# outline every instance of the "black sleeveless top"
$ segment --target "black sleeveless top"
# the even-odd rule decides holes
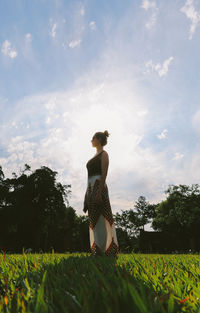
[[[88,177],[95,175],[100,175],[102,174],[101,169],[101,157],[99,157],[104,150],[102,150],[99,154],[95,156],[87,162],[86,166],[88,171]]]

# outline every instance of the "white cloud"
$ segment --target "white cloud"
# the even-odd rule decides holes
[[[67,180],[72,186],[72,193],[71,204],[82,214],[82,203],[87,181],[87,174],[86,163],[95,153],[94,149],[91,144],[91,137],[95,131],[108,129],[110,135],[108,146],[104,147],[110,156],[110,164],[108,180],[114,211],[130,207],[140,191],[140,183],[145,177],[144,192],[153,188],[150,182],[152,175],[155,176],[164,153],[155,154],[149,148],[141,149],[140,143],[144,135],[146,113],[145,106],[141,99],[137,97],[136,87],[134,87],[134,81],[126,79],[122,72],[118,79],[117,69],[113,76],[105,76],[105,67],[94,72],[87,73],[76,82],[76,87],[69,91],[26,97],[17,103],[12,117],[8,120],[4,131],[0,135],[0,139],[7,147],[8,157],[5,166],[7,172],[11,173],[28,162],[34,170],[42,165],[51,166],[56,170],[61,169],[58,176],[65,184]],[[140,118],[134,113],[140,111]],[[30,126],[28,131],[26,126],[27,122]],[[98,119],[93,117],[98,115]],[[121,177],[123,182],[122,189]],[[146,169],[148,174],[145,174]]]
[[[157,112],[157,106],[149,107],[149,98],[142,94],[142,87],[140,91],[135,77],[132,78],[128,76],[124,67],[120,69],[109,62],[109,66],[104,62],[93,67],[76,81],[73,88],[60,92],[36,95],[25,97],[18,102],[12,110],[12,115],[7,119],[0,135],[0,140],[7,149],[8,157],[0,159],[0,164],[4,164],[3,170],[7,176],[16,171],[26,163],[31,165],[32,170],[43,165],[49,166],[58,172],[58,180],[72,185],[72,196],[69,203],[76,209],[78,214],[82,214],[83,199],[87,182],[87,175],[86,162],[96,153],[91,144],[91,136],[97,131],[103,131],[107,129],[111,135],[105,148],[109,155],[110,162],[107,180],[113,212],[131,208],[138,197],[142,194],[155,203],[165,198],[164,191],[169,183],[181,183],[193,180],[193,175],[190,171],[189,163],[184,159],[183,165],[186,168],[177,168],[177,162],[168,163],[171,153],[169,146],[161,151],[156,151],[149,145],[143,146],[142,141],[149,132],[149,127],[155,123],[154,111]],[[196,178],[200,173],[198,163],[193,162]],[[163,119],[157,116],[157,126],[162,127]],[[181,153],[175,153],[174,160],[182,159]],[[166,130],[163,130],[162,137],[166,136]],[[165,115],[165,121],[171,117]]]
[[[27,43],[31,42],[32,41],[32,37],[31,33],[27,33],[25,36],[25,39]]]
[[[142,73],[145,73],[143,74],[150,73],[149,69],[150,67],[152,71],[157,71],[159,76],[161,77],[166,75],[168,71],[170,63],[171,63],[174,58],[172,55],[171,57],[168,58],[170,59],[165,60],[162,65],[159,63],[158,63],[154,65],[152,61],[153,60],[151,60],[147,62],[146,61],[145,67],[148,69]]]
[[[55,37],[56,35],[56,31],[57,25],[58,24],[54,23],[51,29],[51,33],[50,33],[52,37]]]
[[[47,124],[50,124],[51,122],[51,117],[49,116],[47,116],[45,120],[46,125]]]
[[[145,25],[147,29],[151,29],[156,22],[158,11],[158,7],[157,9],[156,3],[155,1],[143,0],[142,1],[141,9],[142,8],[146,10],[147,10],[151,9],[152,11],[151,15],[149,19],[146,23]]]
[[[90,28],[93,30],[97,29],[96,28],[96,26],[95,21],[91,21],[89,24]]]
[[[168,129],[164,129],[161,133],[162,134],[158,134],[157,136],[159,139],[163,139],[166,138],[166,135],[168,131],[166,130]]]
[[[81,40],[80,38],[79,40],[75,40],[70,42],[69,45],[70,48],[74,48],[78,46],[80,46]]]
[[[157,12],[153,12],[148,22],[145,24],[146,28],[151,29],[155,23],[157,18]]]
[[[200,21],[200,12],[198,12],[195,8],[193,4],[193,0],[186,0],[186,2],[184,6],[179,10],[186,15],[188,19],[190,19],[192,24],[191,25],[190,27],[189,38],[191,40],[194,33]]]
[[[155,8],[156,6],[156,4],[153,0],[152,2],[148,0],[143,0],[142,3],[141,7],[145,9],[146,10],[148,10],[150,8]]]
[[[178,160],[182,159],[184,155],[178,152],[177,151],[174,155],[173,160]]]
[[[7,40],[5,40],[2,45],[2,49],[1,50],[3,54],[10,57],[11,58],[15,58],[17,56],[17,52],[15,48],[13,47],[11,47],[11,42]]]
[[[74,2],[72,8],[71,6],[69,14],[66,20],[63,16],[58,19],[58,22],[52,31],[52,33],[54,33],[54,37],[56,36],[58,41],[54,43],[58,45],[59,48],[61,46],[65,50],[69,48],[74,48],[80,46],[81,42],[82,42],[84,37],[84,33],[86,29],[86,24],[84,14],[85,16],[85,11],[82,5],[82,3],[78,2]],[[53,19],[51,17],[50,21],[52,25],[53,23]],[[55,32],[58,27],[59,25],[59,32]]]

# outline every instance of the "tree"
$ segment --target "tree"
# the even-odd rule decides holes
[[[144,225],[146,225],[149,221],[152,215],[152,211],[153,207],[152,206],[150,207],[150,206],[149,202],[147,202],[145,197],[144,196],[140,196],[136,202],[134,206],[134,208],[136,212],[133,211],[131,215],[133,216],[131,217],[134,222],[136,229],[139,230],[142,225],[143,229],[144,231]],[[150,211],[150,208],[152,209]]]
[[[44,166],[39,169],[37,169],[29,175],[24,174],[26,171],[30,171],[30,167],[26,164],[24,169],[19,177],[13,172],[13,178],[8,178],[0,181],[1,198],[0,199],[0,238],[4,238],[6,244],[12,243],[12,246],[19,247],[25,246],[46,249],[58,243],[60,236],[59,232],[64,228],[63,221],[67,214],[67,209],[64,200],[68,200],[67,198],[71,191],[67,189],[72,185],[64,185],[56,182],[56,172]]]
[[[129,237],[130,235],[130,237],[134,235],[135,226],[134,222],[130,219],[131,210],[120,210],[122,211],[120,215],[120,213],[117,213],[114,215],[116,226],[126,232]]]
[[[180,185],[176,186],[171,184],[165,192],[168,195],[166,200],[162,201],[156,209],[156,215],[152,223],[152,227],[156,230],[166,231],[175,233],[179,234],[184,233],[195,236],[199,236],[200,232],[200,186],[197,184],[192,184],[192,186]]]
[[[117,212],[114,216],[115,223],[116,227],[116,231],[119,245],[121,251],[128,253],[134,250],[138,250],[137,236],[136,238],[137,233],[136,222],[134,218],[133,217],[133,212],[130,208],[130,210],[121,210],[121,214]]]

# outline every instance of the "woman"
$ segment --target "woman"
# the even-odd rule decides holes
[[[108,189],[107,185],[105,181],[107,175],[109,160],[108,153],[102,148],[107,144],[108,130],[103,132],[96,132],[91,140],[93,147],[96,147],[96,155],[88,161],[86,165],[88,172],[88,180],[87,189],[85,195],[84,203],[84,207],[83,211],[86,212],[88,211],[89,223],[90,249],[91,247],[92,256],[100,255],[113,256],[117,257],[118,252],[119,254],[119,249],[113,217],[110,204]]]

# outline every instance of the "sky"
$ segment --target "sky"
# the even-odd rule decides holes
[[[198,184],[200,176],[200,70],[200,0],[170,0],[166,1],[134,0],[92,0],[74,1],[60,0],[9,0],[0,2],[0,163],[6,178],[11,177],[14,171],[18,176],[26,163],[30,165],[32,171],[45,165],[58,172],[57,181],[66,184],[71,184],[71,196],[68,201],[78,215],[83,215],[83,201],[87,185],[87,161],[96,154],[96,148],[92,146],[91,139],[95,132],[109,130],[108,144],[104,148],[109,154],[109,165],[106,181],[108,187],[111,207],[114,214],[131,209],[140,196],[144,196],[149,203],[157,203],[167,198],[165,192],[170,184]],[[152,230],[149,223],[144,229]]]

